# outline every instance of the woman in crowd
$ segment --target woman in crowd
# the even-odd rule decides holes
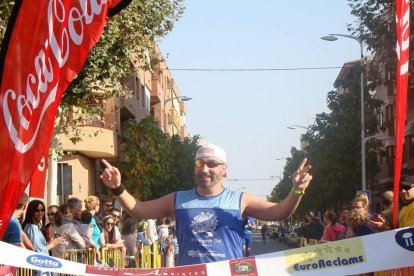
[[[57,246],[52,249],[52,255],[55,257],[63,258],[62,254],[64,250],[77,249],[86,249],[87,245],[84,239],[80,235],[77,230],[74,224],[67,217],[63,216],[61,211],[57,210],[55,214],[55,221],[51,228],[51,232],[55,237],[60,236],[65,239],[65,243]]]
[[[41,230],[42,227],[45,223],[45,206],[43,202],[39,200],[32,200],[28,205],[25,217],[23,224],[23,229],[31,241],[37,253],[38,252],[46,255],[50,255],[48,251],[55,247],[55,246],[64,242],[63,237],[58,237],[52,238],[48,244]]]
[[[319,242],[320,243],[329,242],[337,240],[345,230],[345,228],[342,224],[338,222],[338,218],[335,212],[331,210],[327,211],[324,217],[324,222],[326,226],[325,227],[323,236]]]
[[[85,204],[86,212],[87,210],[90,214],[91,212],[92,218],[90,224],[93,228],[92,233],[92,240],[96,249],[99,250],[102,244],[100,242],[100,238],[102,230],[98,225],[97,222],[95,215],[99,212],[100,204],[98,197],[94,196],[90,196],[84,200]]]
[[[108,215],[104,217],[102,221],[104,226],[103,229],[103,233],[105,244],[105,246],[109,248],[113,248],[124,247],[123,244],[121,237],[116,235],[116,232],[114,228],[114,220],[112,216]]]

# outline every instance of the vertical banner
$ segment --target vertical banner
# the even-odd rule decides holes
[[[396,86],[396,121],[395,144],[395,156],[394,179],[394,194],[393,217],[393,224],[396,228],[397,220],[398,193],[402,164],[402,158],[404,138],[404,133],[407,108],[407,96],[408,76],[409,64],[410,14],[410,0],[396,0],[396,28],[397,46],[396,50],[398,59],[397,63]]]
[[[29,193],[29,197],[40,198],[44,198],[44,193],[47,174],[48,163],[49,157],[48,159],[49,153],[49,147],[46,147],[46,148],[45,152],[40,161],[36,169],[31,178],[29,183],[30,187]]]
[[[107,21],[108,15],[113,15],[128,5],[131,0],[103,0],[99,1],[83,0],[57,0],[29,1],[17,0],[14,7],[2,45],[0,56],[0,159],[1,165],[0,170],[0,218],[3,222],[3,226],[0,230],[0,240],[3,235],[7,225],[19,199],[39,165],[49,145],[55,117],[62,95],[70,83],[82,68],[85,60],[90,50],[97,43]]]

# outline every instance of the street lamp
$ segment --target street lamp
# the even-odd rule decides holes
[[[339,37],[343,37],[352,39],[358,42],[360,46],[360,60],[361,64],[360,83],[361,105],[361,160],[362,186],[362,190],[366,190],[366,180],[365,157],[365,143],[364,108],[364,70],[363,66],[364,64],[363,47],[363,43],[361,38],[352,35],[340,34],[329,34],[320,38],[327,41],[336,41]]]
[[[290,125],[286,127],[289,129],[293,129],[302,128],[308,130],[309,127],[304,126],[300,125]]]
[[[191,97],[183,96],[173,97],[166,99],[164,94],[164,97],[164,129],[165,133],[167,130],[167,121],[166,117],[167,113],[165,109],[166,108],[166,104],[170,101],[176,100],[183,101],[188,101],[193,99]]]

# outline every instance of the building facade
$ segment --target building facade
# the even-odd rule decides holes
[[[123,87],[128,95],[124,97],[115,97],[104,99],[96,95],[92,104],[101,107],[102,113],[91,118],[85,118],[77,126],[81,140],[73,144],[70,135],[61,135],[55,138],[55,143],[60,143],[64,153],[63,158],[57,161],[52,157],[49,162],[47,186],[47,205],[59,204],[68,198],[73,196],[83,199],[90,195],[106,195],[108,191],[99,178],[102,168],[100,159],[104,158],[111,161],[125,160],[126,156],[122,149],[120,138],[126,127],[125,122],[133,118],[138,122],[148,116],[152,115],[160,129],[171,135],[178,135],[183,138],[188,135],[186,123],[187,114],[183,97],[166,64],[159,49],[155,45],[155,51],[158,57],[158,62],[152,68],[146,55],[141,58],[134,58],[130,60],[137,60],[136,64],[131,64],[131,73],[122,82]],[[147,62],[147,66],[141,66]]]

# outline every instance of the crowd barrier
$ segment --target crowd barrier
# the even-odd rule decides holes
[[[414,274],[414,227],[391,230],[354,238],[340,240],[332,242],[307,246],[250,257],[225,261],[170,268],[144,268],[146,267],[159,266],[161,260],[156,258],[158,250],[158,244],[151,247],[143,246],[135,260],[137,268],[112,268],[89,265],[47,256],[2,242],[0,242],[0,252],[8,252],[0,257],[0,262],[11,267],[23,267],[36,270],[42,270],[64,274],[89,275],[119,275],[132,274],[145,275],[192,275],[221,275],[225,276],[238,275],[242,272],[248,272],[251,276],[274,275],[314,275],[320,276],[343,275],[354,275],[363,276],[368,275],[385,276],[391,275],[402,276]],[[73,258],[81,258],[76,254],[72,254]]]

